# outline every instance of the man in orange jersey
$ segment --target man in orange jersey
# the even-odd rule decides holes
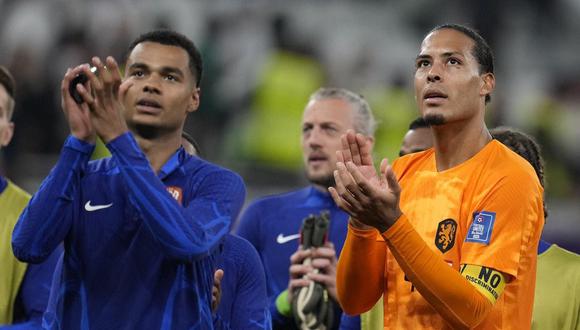
[[[425,37],[416,60],[415,93],[421,116],[430,124],[434,140],[434,148],[397,159],[391,167],[385,158],[381,163],[379,176],[373,168],[369,144],[352,131],[343,136],[343,149],[340,153],[335,174],[336,186],[329,189],[337,204],[350,215],[349,230],[337,270],[337,287],[339,300],[346,314],[359,314],[369,309],[384,294],[384,327],[391,329],[442,329],[446,328],[515,329],[530,328],[534,293],[537,246],[543,226],[542,188],[531,165],[491,137],[484,123],[485,104],[495,85],[491,50],[483,38],[471,29],[458,25],[444,25],[435,28]]]

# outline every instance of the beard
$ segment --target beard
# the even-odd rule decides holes
[[[423,118],[427,124],[431,126],[435,126],[442,125],[446,123],[444,116],[440,114],[429,114],[423,117]]]
[[[312,176],[307,173],[306,172],[306,177],[307,179],[311,184],[318,185],[322,186],[327,188],[335,186],[335,182],[334,175],[332,174],[321,176]]]

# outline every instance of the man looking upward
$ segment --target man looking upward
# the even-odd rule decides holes
[[[368,144],[352,131],[345,135],[335,174],[336,186],[329,188],[337,204],[350,215],[348,236],[338,264],[337,285],[338,297],[344,310],[351,315],[368,311],[384,293],[384,328],[414,328],[435,329],[452,328],[515,329],[530,328],[533,303],[536,266],[536,252],[543,225],[542,188],[531,165],[492,138],[484,122],[485,105],[495,85],[492,53],[484,39],[472,30],[463,26],[450,24],[437,27],[427,34],[416,59],[415,95],[421,115],[431,126],[434,148],[402,157],[395,161],[392,167],[383,159],[378,177],[374,169]]]
[[[217,248],[243,203],[245,191],[241,178],[232,172],[187,154],[181,146],[181,136],[186,116],[199,108],[202,67],[201,58],[197,49],[187,37],[173,31],[161,30],[140,35],[130,46],[125,63],[125,76],[121,78],[117,63],[111,56],[104,63],[97,56],[91,60],[99,72],[96,76],[86,64],[67,71],[61,85],[62,106],[71,131],[57,164],[23,213],[15,229],[12,242],[15,254],[21,261],[40,262],[63,240],[65,248],[62,273],[50,313],[44,317],[50,328],[79,329],[89,327],[93,329],[183,329],[212,327],[211,309],[213,278]],[[69,94],[68,87],[72,79],[81,72],[87,76],[90,86],[76,85],[84,102],[79,106]],[[96,135],[104,141],[113,157],[89,162]]]

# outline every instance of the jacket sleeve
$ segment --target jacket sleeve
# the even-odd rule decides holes
[[[266,282],[264,270],[260,259],[256,251],[250,243],[244,240],[240,239],[237,245],[242,263],[237,278],[238,283],[236,296],[234,302],[234,308],[232,318],[232,329],[272,329],[266,289]]]
[[[211,254],[228,232],[233,219],[237,216],[245,197],[245,187],[241,178],[232,172],[220,169],[213,170],[203,178],[199,188],[200,193],[184,208],[166,191],[166,187],[152,169],[149,162],[130,133],[126,133],[106,144],[119,168],[122,179],[127,188],[130,202],[137,210],[156,241],[168,257],[187,261],[200,259]]]
[[[74,209],[78,194],[80,180],[87,163],[94,149],[94,145],[79,140],[69,135],[64,145],[59,160],[48,176],[41,185],[38,192],[34,195],[20,217],[13,232],[12,245],[15,256],[22,261],[30,263],[39,263],[45,260],[66,236],[70,229],[72,222]]]
[[[33,264],[28,266],[25,276],[20,286],[18,294],[15,304],[21,306],[21,314],[14,313],[14,324],[18,324],[24,329],[42,329],[42,320],[44,312],[47,308],[53,275],[59,259],[63,252],[63,248],[60,244],[43,263],[37,264]]]

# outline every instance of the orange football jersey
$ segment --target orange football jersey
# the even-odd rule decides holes
[[[462,264],[478,265],[497,270],[505,274],[510,280],[485,320],[476,329],[530,329],[536,273],[536,261],[537,247],[544,222],[542,200],[543,190],[533,169],[528,162],[494,139],[474,156],[456,167],[440,172],[436,170],[434,149],[402,157],[394,162],[393,167],[402,188],[400,207],[415,229],[431,249],[437,252],[448,265],[458,271]],[[376,283],[376,290],[384,290],[384,329],[444,329],[449,327],[446,322],[409,282],[385,243],[372,245],[369,249],[387,249],[384,270],[369,262],[368,268],[357,270],[362,274],[370,272],[384,272],[384,283]],[[434,273],[434,279],[445,282],[445,278],[439,278]],[[384,240],[377,232],[377,240]],[[347,239],[357,239],[352,235]],[[365,251],[370,254],[374,251]]]

